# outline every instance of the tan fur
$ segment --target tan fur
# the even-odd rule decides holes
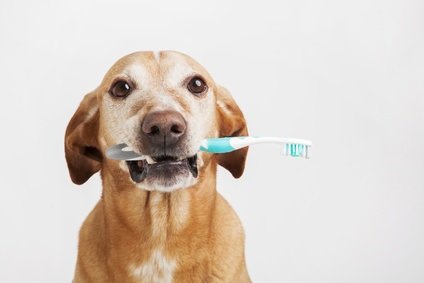
[[[101,85],[93,92],[86,96],[68,126],[65,138],[65,150],[70,173],[75,183],[81,184],[100,169],[103,186],[103,195],[82,226],[80,233],[78,256],[74,282],[235,282],[239,283],[250,282],[244,258],[244,235],[241,223],[232,208],[216,190],[216,172],[218,164],[224,166],[236,177],[240,177],[243,172],[247,149],[219,156],[201,153],[199,163],[199,176],[187,187],[164,192],[137,185],[129,178],[128,170],[117,161],[107,159],[102,154],[106,148],[123,140],[119,130],[129,119],[134,119],[156,107],[175,107],[188,118],[188,126],[193,128],[192,136],[187,143],[188,152],[199,145],[199,140],[207,137],[241,135],[247,135],[247,128],[242,113],[226,90],[216,85],[208,73],[192,59],[180,53],[165,51],[154,56],[151,52],[134,53],[118,61],[106,75]],[[138,80],[144,80],[144,90],[128,99],[124,108],[112,104],[107,92],[113,80],[120,76],[130,65],[141,71]],[[203,101],[185,96],[175,84],[179,75],[189,69],[200,74],[207,80],[210,90]],[[124,119],[114,112],[117,107],[128,111],[128,116]],[[166,70],[173,69],[177,73],[167,77]],[[162,91],[164,96],[159,100],[154,91]],[[148,104],[139,103],[147,96],[151,95]],[[163,86],[154,79],[163,77]],[[202,113],[206,115],[207,120],[199,117]],[[197,119],[204,121],[196,126]]]

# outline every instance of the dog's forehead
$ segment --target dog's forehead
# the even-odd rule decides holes
[[[120,59],[110,68],[105,77],[103,82],[108,84],[119,76],[128,76],[136,80],[145,82],[159,79],[164,80],[176,81],[183,76],[193,74],[200,74],[204,76],[207,81],[212,81],[212,79],[206,70],[197,62],[192,58],[182,53],[174,51],[146,51],[144,52],[138,52],[130,54]]]

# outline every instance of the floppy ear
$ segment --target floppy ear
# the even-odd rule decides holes
[[[247,136],[248,134],[247,126],[243,114],[229,92],[224,87],[218,87],[217,96],[218,124],[220,133],[220,137],[243,136]],[[239,178],[243,173],[248,150],[248,146],[247,147],[228,153],[218,155],[218,164],[230,171],[234,178]]]
[[[86,95],[82,101],[79,107],[71,119],[67,127],[65,137],[65,155],[69,171],[72,181],[76,184],[83,184],[95,173],[100,170],[101,166],[102,156],[98,143],[99,110],[98,109],[97,100],[95,92],[93,92]]]

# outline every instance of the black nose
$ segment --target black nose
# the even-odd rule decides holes
[[[152,146],[170,146],[176,144],[179,140],[185,133],[186,129],[186,122],[182,115],[175,111],[158,111],[147,114],[142,124],[142,131],[144,135]]]

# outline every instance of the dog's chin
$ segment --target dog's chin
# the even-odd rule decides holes
[[[149,191],[154,191],[169,192],[189,187],[193,185],[197,182],[198,173],[197,162],[197,154],[187,158],[181,158],[169,156],[165,156],[149,157],[145,160],[133,161],[126,161],[131,179],[136,185],[137,188]]]
[[[179,176],[172,179],[172,180],[164,178],[146,178],[146,180],[141,183],[136,183],[136,187],[143,190],[149,191],[170,192],[178,190],[187,188],[193,186],[197,181],[197,179],[190,176]]]

